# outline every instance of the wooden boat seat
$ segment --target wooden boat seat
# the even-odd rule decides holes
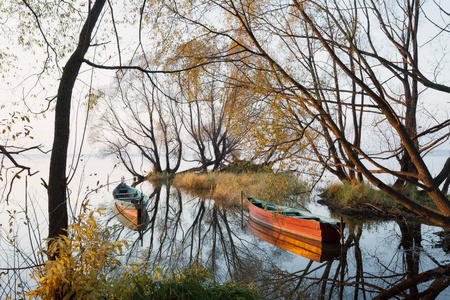
[[[138,196],[138,193],[135,192],[134,194],[129,193],[129,191],[127,190],[119,190],[116,194],[117,197],[122,198],[134,198]]]
[[[255,202],[257,201],[253,202],[252,203],[252,204],[260,208],[264,209],[264,208],[261,202]]]
[[[309,220],[317,221],[321,222],[321,219],[317,217],[309,216],[300,216],[299,218],[307,220]]]

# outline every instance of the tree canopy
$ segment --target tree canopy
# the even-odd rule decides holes
[[[217,168],[229,159],[247,158],[267,164],[279,163],[281,167],[297,168],[307,160],[310,165],[320,165],[341,180],[367,180],[412,211],[440,225],[450,226],[450,203],[440,185],[449,175],[447,168],[436,177],[424,162],[424,155],[448,142],[450,118],[443,106],[450,88],[446,83],[445,64],[447,57],[445,42],[448,37],[447,4],[427,1],[380,2],[367,0],[267,1],[138,1],[50,1],[24,0],[1,4],[1,31],[26,53],[36,57],[39,68],[26,80],[28,90],[21,95],[27,105],[34,99],[43,104],[40,110],[55,109],[55,127],[48,189],[51,236],[62,234],[67,226],[66,215],[67,156],[70,139],[73,98],[85,94],[86,107],[107,109],[112,117],[120,110],[100,91],[109,79],[116,78],[118,98],[130,118],[137,122],[139,134],[157,124],[158,130],[145,135],[152,143],[130,139],[124,128],[130,124],[124,115],[117,114],[113,129],[122,131],[121,139],[111,143],[119,154],[131,143],[144,155],[151,153],[149,158],[156,170],[177,171],[185,149],[191,149],[202,166]],[[427,193],[436,205],[436,209],[417,203],[402,193],[401,187],[409,183]],[[6,44],[0,51],[4,71],[14,65],[21,54]],[[14,164],[14,139],[0,145],[2,154]],[[140,119],[130,107],[141,100],[138,110],[145,109],[146,119]],[[182,142],[183,133],[191,137],[190,143]],[[395,180],[391,184],[381,175],[389,175]]]
[[[445,29],[446,19],[445,8],[439,3],[427,3],[423,1],[386,2],[364,1],[228,1],[193,1],[183,7],[174,2],[166,2],[166,13],[190,28],[190,41],[180,41],[186,47],[176,47],[185,51],[176,54],[196,61],[228,62],[245,75],[245,84],[266,97],[259,105],[271,108],[270,118],[276,114],[279,130],[273,133],[283,133],[268,150],[276,148],[320,164],[342,180],[361,180],[366,179],[412,211],[443,225],[449,226],[450,203],[423,160],[425,154],[448,140],[448,115],[443,112],[432,114],[428,107],[439,104],[434,95],[445,97],[449,90],[442,75],[440,62],[446,59],[446,53],[437,53],[436,62],[422,59],[421,53],[436,53],[437,36],[444,38],[448,33]],[[427,192],[437,206],[437,211],[419,204],[405,196],[398,187],[410,183]],[[220,45],[215,52],[196,48],[194,52],[189,45],[200,40]],[[389,184],[378,174],[388,174],[396,179],[396,185]],[[430,10],[441,11],[441,15],[431,18]],[[223,15],[219,21],[211,22],[213,15]],[[307,146],[298,148],[299,142],[307,141]]]

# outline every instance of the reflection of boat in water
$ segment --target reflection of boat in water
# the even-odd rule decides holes
[[[145,229],[149,224],[149,217],[147,211],[144,206],[141,214],[139,214],[138,210],[124,209],[115,203],[113,208],[113,212],[116,217],[123,225],[131,230],[140,231]]]
[[[114,205],[113,211],[119,221],[128,228],[134,230],[142,230],[148,225],[149,219],[147,211],[145,209],[148,203],[148,198],[144,195],[138,190],[125,184],[124,179],[122,179],[122,182],[113,190],[113,194],[115,202],[115,207]]]
[[[267,226],[250,218],[248,218],[247,226],[252,233],[259,238],[281,248],[317,262],[321,262],[334,259],[340,256],[341,251],[341,247],[339,243],[321,242],[316,240],[312,240],[294,235],[272,227]]]
[[[283,206],[276,205],[252,198],[248,197],[247,200],[248,207],[250,214],[250,218],[267,226],[282,230],[288,233],[315,240],[327,242],[339,242],[341,238],[340,229],[341,224],[339,220],[320,216],[304,211]],[[345,226],[342,223],[342,228]]]

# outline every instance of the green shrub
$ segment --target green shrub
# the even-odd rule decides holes
[[[195,266],[178,271],[165,271],[160,268],[156,268],[153,273],[146,272],[141,266],[135,265],[122,275],[115,286],[114,292],[110,295],[109,299],[132,299],[136,300],[145,299],[209,299],[260,299],[254,287],[241,284],[230,283],[221,284],[213,283],[208,269],[201,266]]]
[[[146,263],[135,263],[129,266],[122,266],[118,259],[122,254],[122,250],[127,247],[127,241],[119,241],[109,242],[109,232],[97,224],[93,213],[79,217],[80,223],[69,226],[68,235],[50,240],[46,254],[54,259],[46,261],[42,266],[37,268],[31,276],[37,283],[36,289],[29,291],[26,295],[31,298],[44,299],[203,299],[259,299],[258,295],[254,288],[250,286],[231,282],[222,284],[213,283],[208,269],[201,266],[195,266],[180,271],[172,270],[163,270],[156,266],[150,271]]]

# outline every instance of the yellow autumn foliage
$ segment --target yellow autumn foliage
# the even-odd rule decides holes
[[[212,273],[205,267],[195,264],[179,270],[149,264],[145,261],[123,264],[117,259],[122,253],[123,248],[129,247],[126,241],[119,241],[109,242],[109,231],[99,226],[94,217],[94,212],[79,217],[79,223],[69,226],[67,236],[61,236],[48,242],[48,250],[41,249],[50,257],[54,257],[37,268],[31,276],[37,282],[37,287],[26,294],[30,299],[186,299],[186,293],[192,296],[188,299],[230,299],[229,295],[235,295],[237,299],[261,299],[252,284],[227,282],[222,284],[217,284],[212,281]]]
[[[110,286],[108,278],[114,274],[116,269],[121,265],[117,257],[127,245],[126,241],[116,241],[112,242],[108,241],[109,231],[99,226],[94,217],[94,213],[92,212],[86,215],[81,215],[77,224],[70,225],[68,231],[67,236],[62,236],[48,241],[48,249],[42,249],[48,256],[53,258],[46,261],[44,265],[35,270],[31,276],[38,284],[37,289],[27,292],[28,297],[40,299],[92,299],[104,297],[106,293],[110,290]]]

